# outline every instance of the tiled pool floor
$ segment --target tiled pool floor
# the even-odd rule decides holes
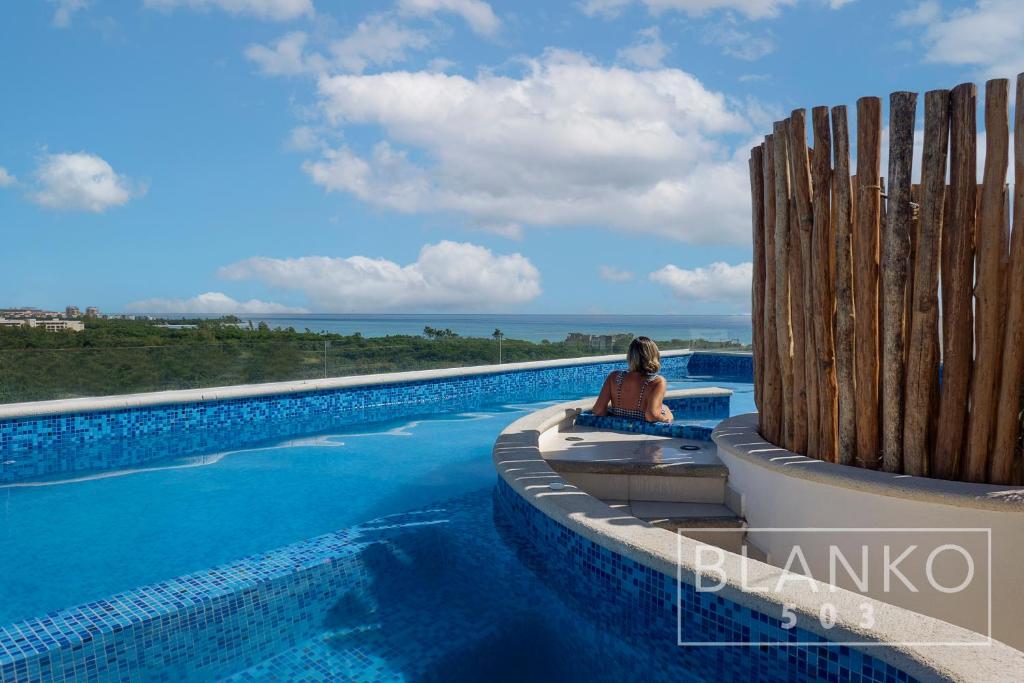
[[[675,650],[675,631],[667,629],[662,642],[634,647],[602,619],[604,606],[600,595],[577,595],[554,588],[557,582],[529,538],[519,536],[494,509],[494,496],[489,488],[436,505],[423,514],[391,517],[396,526],[382,530],[361,555],[368,575],[363,587],[340,599],[336,619],[313,638],[231,678],[232,683],[247,681],[525,681],[548,680],[602,682],[631,680],[682,681],[678,667],[670,676],[650,654],[650,646]]]

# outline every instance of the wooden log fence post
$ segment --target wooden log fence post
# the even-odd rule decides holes
[[[803,300],[803,269],[802,254],[795,198],[791,194],[789,200],[790,249],[788,254],[790,278],[790,293],[793,381],[793,446],[790,450],[801,453],[807,453],[808,417],[806,371],[806,334],[805,312]],[[786,124],[788,138],[788,120]]]
[[[827,107],[815,107],[812,111],[813,144],[812,167],[814,275],[813,279],[815,332],[818,364],[819,434],[818,441],[819,457],[829,461],[836,461],[836,386],[833,320],[835,314],[833,240],[831,213],[831,189],[832,181],[829,112]]]
[[[995,484],[1013,484],[1013,470],[1016,448],[1020,430],[1020,411],[1021,389],[1024,378],[1024,73],[1017,76],[1014,127],[1014,191],[1011,247],[1007,278],[1008,297],[996,429],[988,481]]]
[[[854,273],[856,342],[855,346],[857,463],[864,467],[877,468],[879,445],[879,374],[878,275],[880,219],[880,195],[881,103],[878,97],[863,97],[857,101],[857,213],[854,231]]]
[[[762,146],[764,150],[762,174],[764,216],[765,290],[764,312],[765,330],[765,386],[763,397],[766,407],[766,416],[764,436],[775,443],[784,443],[783,432],[785,403],[782,390],[782,373],[778,349],[778,333],[776,327],[776,257],[775,234],[775,187],[773,137],[768,134]]]
[[[949,133],[949,90],[934,90],[925,95],[925,125],[921,167],[920,216],[913,276],[913,290],[907,360],[903,454],[903,473],[917,476],[928,475],[929,433],[935,407],[933,400],[935,388],[938,382],[938,277],[940,248],[945,198],[945,182]]]
[[[968,414],[968,393],[973,353],[973,316],[971,303],[973,284],[973,245],[976,212],[976,85],[966,82],[953,89],[951,97],[951,122],[949,211],[943,225],[941,266],[943,321],[943,365],[939,415],[930,471],[933,476],[954,480],[960,472]]]
[[[756,146],[751,151],[749,162],[749,170],[752,206],[752,253],[753,273],[751,310],[753,355],[755,390],[755,404],[758,411],[762,432],[765,407],[763,398],[764,376],[764,307],[765,261],[764,247],[765,231],[764,227],[763,158],[761,146]]]
[[[800,354],[804,361],[804,383],[806,400],[806,448],[801,452],[813,458],[819,458],[819,447],[818,440],[820,435],[818,385],[819,366],[816,339],[814,280],[815,268],[812,249],[813,235],[813,219],[812,192],[807,138],[805,109],[798,109],[793,111],[789,120],[789,149],[795,216],[800,245],[801,291],[803,330]]]
[[[834,147],[833,202],[835,228],[834,247],[836,313],[835,329],[838,433],[837,460],[842,464],[852,464],[856,458],[856,397],[855,356],[854,351],[856,338],[854,310],[852,227],[852,211],[848,119],[846,106],[837,106],[832,109],[832,122]]]
[[[1002,272],[1007,250],[1007,239],[1004,216],[1005,190],[1009,146],[1008,115],[1008,79],[995,79],[987,82],[985,104],[986,152],[979,218],[976,228],[977,273],[975,286],[976,348],[970,393],[970,412],[963,479],[972,482],[986,482],[989,471],[989,451],[992,440],[998,388],[999,365],[1002,359],[1003,338],[1002,327],[1005,310]]]
[[[905,365],[905,315],[907,291],[907,270],[910,253],[910,235],[913,219],[911,200],[914,131],[917,93],[897,92],[890,95],[889,152],[889,186],[881,268],[883,321],[881,397],[882,401],[882,436],[881,445],[882,467],[886,472],[902,472],[903,456]]]
[[[783,393],[783,401],[787,407],[784,413],[782,444],[789,450],[795,450],[795,402],[793,392],[794,374],[793,351],[793,329],[790,280],[790,218],[788,148],[785,122],[775,122],[773,137],[773,160],[775,187],[776,312],[777,348],[780,361]]]

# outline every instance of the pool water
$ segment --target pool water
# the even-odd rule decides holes
[[[0,624],[6,624],[255,554],[339,529],[369,524],[363,561],[370,575],[363,589],[338,607],[336,623],[328,623],[317,637],[239,675],[239,680],[532,680],[558,677],[567,680],[621,680],[626,676],[662,680],[639,649],[624,643],[601,619],[599,602],[582,595],[574,600],[545,580],[532,544],[504,527],[492,504],[496,476],[489,458],[495,438],[509,423],[541,406],[573,397],[553,390],[551,397],[522,404],[459,405],[458,412],[332,429],[235,450],[150,462],[146,467],[75,475],[0,487]],[[670,389],[723,386],[733,389],[732,414],[754,410],[751,384],[673,379]],[[674,644],[674,631],[663,635]],[[624,668],[609,667],[612,658]]]
[[[491,486],[416,512],[392,516],[379,521],[380,529],[366,528],[360,557],[368,576],[340,600],[319,633],[305,642],[228,679],[232,681],[396,681],[495,682],[553,681],[620,682],[625,680],[668,681],[701,680],[670,670],[650,656],[651,648],[676,649],[674,628],[666,629],[659,642],[632,642],[608,622],[613,607],[597,595],[568,587],[531,539],[520,536],[505,518]]]

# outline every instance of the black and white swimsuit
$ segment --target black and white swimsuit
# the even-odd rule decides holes
[[[620,407],[621,401],[622,382],[626,374],[624,371],[617,371],[615,376],[616,392],[615,397],[608,411],[611,416],[622,417],[644,421],[646,420],[646,415],[643,409],[643,401],[646,390],[649,384],[657,378],[658,374],[648,374],[643,381],[635,409],[631,409]],[[664,406],[661,413],[664,417]]]

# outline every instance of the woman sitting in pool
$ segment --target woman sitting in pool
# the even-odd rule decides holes
[[[660,352],[654,341],[647,337],[637,337],[631,342],[627,355],[629,371],[614,371],[608,375],[592,410],[593,414],[600,416],[609,415],[653,422],[670,422],[673,418],[672,412],[663,402],[667,384],[665,379],[657,374],[660,367]]]

